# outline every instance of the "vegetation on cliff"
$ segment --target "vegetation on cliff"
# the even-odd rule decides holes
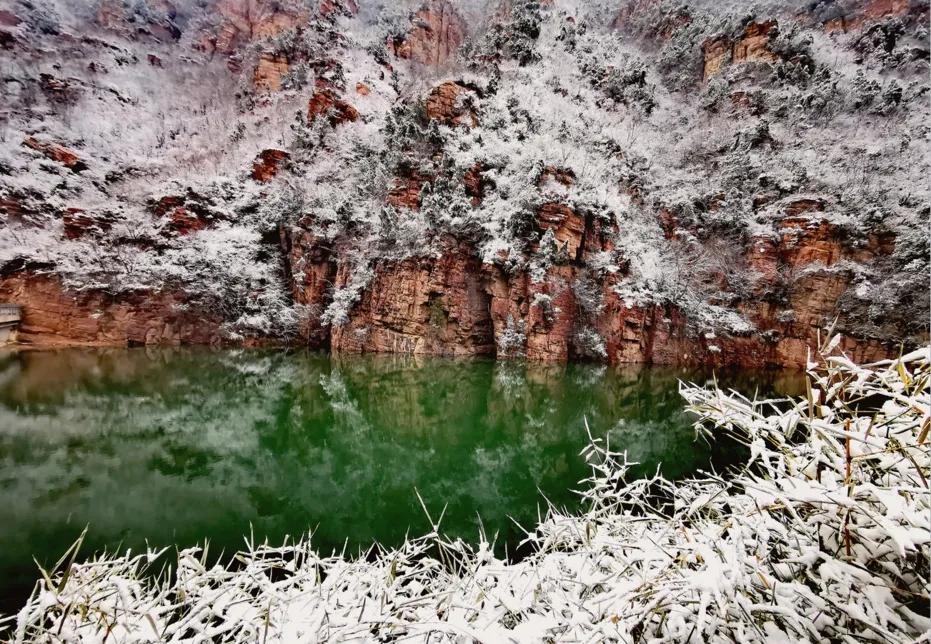
[[[14,1],[0,19],[7,97],[0,134],[1,274],[49,275],[70,291],[104,292],[118,300],[134,293],[172,292],[186,309],[219,314],[221,336],[291,338],[341,349],[339,327],[373,332],[349,343],[354,350],[381,350],[391,332],[402,336],[393,344],[436,353],[457,345],[485,353],[493,330],[493,352],[546,359],[673,360],[651,354],[666,332],[689,337],[675,357],[731,363],[755,351],[755,363],[799,364],[817,328],[836,317],[843,332],[868,342],[860,355],[877,357],[899,342],[920,345],[928,334],[928,163],[921,146],[928,133],[928,7],[922,0],[734,3],[634,0],[624,2],[431,0],[394,3],[217,0],[188,2],[94,0],[82,3]],[[370,296],[378,275],[400,275],[403,283],[436,281],[396,270],[412,257],[426,273],[467,265],[483,295],[468,302],[432,299],[428,289],[402,304],[411,319],[397,323],[401,310],[379,310]],[[469,344],[470,328],[447,334],[445,344],[420,341],[435,305],[450,319],[482,319],[487,328]],[[611,321],[621,318],[642,330],[626,334]]]

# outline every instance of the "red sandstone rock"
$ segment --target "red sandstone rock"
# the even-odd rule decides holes
[[[55,77],[48,73],[39,73],[39,87],[49,100],[57,103],[66,104],[74,104],[80,96],[80,91],[76,86],[67,80]]]
[[[827,204],[825,199],[818,197],[798,197],[789,200],[784,204],[783,211],[787,217],[794,218],[806,213],[815,212],[823,212]]]
[[[110,230],[117,219],[112,215],[107,213],[96,215],[88,215],[83,209],[71,207],[65,210],[62,216],[62,220],[65,237],[72,240],[82,238],[86,236],[97,236]]]
[[[207,228],[216,218],[213,212],[201,200],[195,193],[190,190],[186,196],[170,195],[150,202],[149,209],[157,217],[167,220],[165,230],[172,234],[182,236]]]
[[[96,20],[97,24],[106,29],[114,29],[123,28],[126,21],[126,16],[122,3],[118,0],[102,0],[97,10]]]
[[[466,194],[470,197],[473,208],[480,205],[484,196],[484,182],[482,174],[485,170],[484,166],[481,162],[477,162],[464,173],[463,180]]]
[[[424,184],[433,180],[431,176],[424,174],[417,170],[412,170],[405,176],[396,177],[393,184],[388,193],[386,201],[389,205],[399,208],[418,210],[421,204],[421,194]]]
[[[32,209],[27,207],[18,199],[5,196],[0,196],[0,213],[7,217],[9,221],[16,221],[21,222],[26,218],[37,213]]]
[[[726,36],[719,36],[705,41],[702,46],[704,60],[703,67],[703,80],[707,80],[720,71],[728,61],[731,51],[731,42]]]
[[[427,0],[412,18],[412,26],[406,35],[399,41],[389,40],[388,45],[398,58],[408,59],[426,66],[440,67],[456,54],[457,50],[464,41],[467,31],[465,22],[448,0]]]
[[[213,29],[202,33],[197,40],[197,48],[209,54],[218,53],[222,55],[234,54],[245,45],[263,40],[300,27],[308,23],[312,16],[307,7],[297,3],[274,0],[217,0],[214,10],[220,18],[219,24]]]
[[[615,239],[618,233],[618,228],[615,221],[608,221],[595,217],[591,217],[586,221],[582,249],[582,258],[583,262],[587,262],[597,253],[615,250]]]
[[[661,19],[655,24],[650,26],[648,35],[661,41],[667,41],[681,28],[687,26],[692,22],[692,18],[685,8],[676,8],[671,11],[661,11]],[[634,0],[624,5],[612,22],[610,27],[624,31],[636,25],[633,18],[648,12],[653,12],[660,3],[660,0]]]
[[[0,299],[21,305],[23,318],[19,331],[19,341],[26,345],[42,347],[81,345],[96,346],[211,344],[222,342],[221,321],[211,314],[188,306],[180,295],[162,292],[140,292],[117,297],[97,291],[68,292],[54,277],[21,274],[0,278]]]
[[[319,13],[323,16],[328,16],[340,13],[344,15],[358,15],[359,7],[356,0],[321,0],[319,7]]]
[[[28,137],[24,140],[23,145],[39,152],[46,157],[63,165],[73,172],[78,173],[87,169],[87,166],[76,153],[69,149],[57,144],[40,142],[33,137]]]
[[[310,232],[299,227],[294,227],[281,230],[281,239],[290,278],[292,294],[295,302],[306,307],[307,312],[299,328],[299,336],[305,343],[314,348],[329,348],[330,336],[329,328],[321,323],[320,317],[331,300],[337,269],[335,254],[329,243]]]
[[[181,33],[174,20],[177,14],[177,9],[172,3],[165,0],[150,0],[147,4],[148,11],[145,15],[145,21],[140,23],[138,19],[141,14],[127,10],[127,5],[120,0],[102,0],[97,8],[96,21],[102,28],[120,33],[130,38],[136,38],[140,36],[147,36],[160,41],[169,41],[176,40],[180,37]]]
[[[290,159],[290,154],[286,151],[275,149],[266,149],[259,153],[254,162],[251,176],[256,181],[262,183],[268,183],[278,174],[281,169]]]
[[[440,258],[413,258],[394,263],[385,261],[377,267],[375,277],[351,312],[349,322],[332,330],[332,347],[335,352],[353,353],[368,352],[384,352],[420,355],[481,355],[494,354],[494,342],[487,295],[481,284],[481,264],[469,247],[450,241]],[[342,266],[337,277],[337,285],[346,284],[350,278],[347,266]]]
[[[778,27],[776,20],[769,20],[761,23],[753,22],[747,26],[741,36],[734,40],[726,36],[717,36],[705,41],[703,48],[704,61],[703,70],[703,80],[707,80],[719,72],[729,62],[771,62],[779,59],[769,48],[770,39],[777,33]]]
[[[561,250],[565,250],[569,258],[573,260],[579,257],[579,250],[583,244],[585,232],[585,222],[584,218],[566,205],[558,202],[546,202],[540,208],[537,215],[538,224],[542,230],[552,230]]]
[[[542,283],[536,284],[527,280],[529,303],[526,318],[527,352],[526,357],[531,360],[567,362],[572,356],[573,349],[572,345],[577,328],[577,315],[578,307],[572,285],[575,275],[573,268],[568,266],[558,266],[550,269]]]
[[[359,82],[356,86],[356,93],[362,96],[368,96],[371,92],[370,88],[364,83]]]
[[[474,127],[478,125],[477,116],[473,110],[463,104],[466,97],[474,93],[471,89],[455,82],[449,81],[436,86],[430,93],[426,101],[426,113],[429,118],[450,126],[459,125]]]
[[[149,205],[150,210],[156,217],[163,217],[175,209],[184,205],[186,201],[185,196],[169,195],[156,200]]]
[[[546,166],[539,178],[537,183],[539,187],[545,187],[553,182],[564,187],[570,187],[574,184],[576,176],[573,170],[568,168],[561,168],[554,166]]]
[[[525,357],[532,360],[548,362],[565,362],[573,357],[573,342],[577,329],[577,316],[578,308],[572,286],[577,274],[577,268],[568,265],[550,267],[542,281],[534,282],[526,271],[509,274],[494,266],[486,266],[486,289],[490,298],[490,310],[499,354],[508,357]],[[523,346],[513,346],[512,332],[516,327],[524,338]]]
[[[208,224],[207,220],[183,207],[178,207],[169,213],[168,229],[180,236],[184,236],[206,228]]]
[[[289,72],[289,62],[286,56],[276,55],[266,52],[261,54],[259,60],[253,73],[253,84],[258,90],[275,91],[279,91],[282,87],[282,77]]]
[[[360,117],[357,109],[347,102],[339,98],[333,89],[326,87],[317,87],[308,104],[308,120],[312,122],[318,117],[325,116],[330,124],[335,127],[343,123],[356,121]]]
[[[736,112],[754,115],[760,115],[766,113],[766,107],[765,102],[758,93],[737,90],[732,92],[729,96],[732,109]]]
[[[838,2],[833,5],[841,13],[825,21],[823,27],[828,33],[839,31],[845,32],[858,30],[867,24],[890,17],[905,16],[911,13],[917,15],[927,12],[927,3],[910,0],[854,0],[845,2]],[[926,16],[923,22],[927,22]]]
[[[770,20],[760,23],[754,22],[747,26],[741,38],[734,43],[733,50],[733,62],[752,61],[770,61],[777,60],[777,56],[770,51],[768,47],[771,38],[776,34],[778,27],[776,20]]]
[[[11,12],[7,10],[0,10],[0,25],[10,27],[14,27],[20,24],[20,19],[16,15]]]

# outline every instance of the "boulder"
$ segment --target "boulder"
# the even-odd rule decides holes
[[[290,154],[285,151],[277,149],[266,149],[259,153],[254,161],[251,175],[252,179],[260,183],[267,183],[271,181],[290,160]]]
[[[425,105],[427,116],[431,119],[450,126],[463,125],[470,127],[478,126],[478,119],[476,114],[466,103],[466,98],[475,94],[473,90],[457,82],[449,81],[436,86],[429,94]]]
[[[87,169],[86,163],[73,151],[63,146],[53,143],[40,142],[33,137],[28,137],[24,140],[23,145],[40,153],[46,157],[59,163],[75,173],[79,173]]]
[[[312,122],[321,117],[325,117],[331,125],[335,127],[341,124],[358,120],[359,116],[358,110],[350,104],[339,97],[333,88],[317,86],[308,104],[308,121]]]

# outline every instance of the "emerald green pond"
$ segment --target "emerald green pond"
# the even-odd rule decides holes
[[[475,542],[481,520],[500,548],[513,552],[522,535],[513,520],[532,525],[545,495],[553,504],[574,508],[579,504],[571,489],[590,472],[579,453],[586,444],[585,417],[595,436],[607,436],[639,463],[635,477],[661,469],[669,477],[683,477],[712,464],[722,469],[737,456],[733,445],[697,443],[677,390],[677,378],[696,378],[695,374],[660,368],[614,369],[590,365],[546,366],[507,362],[377,357],[337,358],[298,350],[74,350],[0,354],[0,614],[17,610],[38,576],[32,559],[53,564],[87,525],[84,557],[98,550],[210,542],[212,552],[239,550],[247,532],[274,542],[314,529],[313,543],[324,553],[345,548],[352,553],[375,540],[391,545],[430,529],[414,489],[435,517],[447,506],[441,530]],[[741,390],[797,388],[797,377],[775,382],[767,375],[735,374],[729,380]]]

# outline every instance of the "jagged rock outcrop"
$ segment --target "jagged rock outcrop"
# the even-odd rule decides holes
[[[144,11],[133,11],[130,4],[117,0],[102,0],[97,8],[96,23],[101,27],[124,35],[131,38],[147,37],[158,41],[169,42],[178,40],[182,34],[177,22],[178,12],[176,5],[166,0],[152,0],[146,3]]]
[[[648,36],[661,40],[668,40],[676,30],[689,25],[693,19],[685,7],[672,7],[673,11],[659,11],[661,4],[660,0],[632,0],[624,5],[612,21],[611,28],[624,31],[631,29],[637,19],[645,15],[653,15],[659,18],[657,22],[650,25]]]
[[[537,217],[538,224],[543,231],[552,230],[560,251],[564,252],[569,258],[576,259],[583,244],[585,233],[585,218],[577,213],[567,205],[559,202],[546,202],[540,206]]]
[[[23,312],[19,332],[20,344],[45,347],[81,345],[90,346],[124,346],[202,344],[218,344],[223,342],[222,323],[215,315],[194,309],[180,295],[163,292],[140,292],[115,298],[101,291],[72,292],[65,289],[56,278],[21,274],[0,278],[0,300],[19,303]]]
[[[328,121],[334,127],[347,122],[353,122],[359,119],[359,112],[354,106],[340,98],[336,91],[330,87],[318,85],[309,101],[307,114],[308,120],[312,122],[318,118],[325,117]]]
[[[287,151],[276,149],[267,149],[260,152],[253,163],[251,175],[252,179],[260,183],[268,183],[274,179],[290,160],[291,156]]]
[[[329,348],[330,328],[320,321],[321,315],[331,301],[337,275],[337,254],[329,243],[299,225],[281,229],[281,242],[290,283],[292,296],[295,302],[305,307],[305,313],[299,326],[298,335],[303,342],[314,348]]]
[[[359,6],[356,0],[321,0],[319,3],[319,13],[324,16],[338,15],[340,14],[350,16],[356,15],[359,10]]]
[[[118,218],[109,213],[89,214],[82,208],[68,207],[62,215],[62,221],[65,237],[72,240],[89,236],[91,237],[100,236],[110,230]]]
[[[847,32],[859,29],[870,23],[885,19],[910,15],[918,17],[927,15],[929,5],[921,0],[840,0],[833,2],[816,3],[813,8],[800,14],[799,18],[809,24],[822,25],[826,32]]]
[[[153,216],[164,221],[166,233],[173,235],[184,236],[206,228],[219,219],[218,215],[211,209],[208,201],[196,193],[189,190],[185,195],[169,195],[150,201],[148,207]]]
[[[399,262],[384,261],[377,266],[374,278],[350,313],[348,322],[332,330],[332,349],[337,352],[352,353],[375,352],[461,356],[470,355],[494,355],[495,347],[490,319],[488,297],[483,287],[481,276],[481,263],[468,246],[450,242],[440,257],[409,258]],[[343,265],[337,275],[336,286],[346,285],[350,277],[347,267]]]
[[[404,168],[402,174],[394,179],[386,197],[386,203],[397,208],[413,210],[419,209],[421,204],[421,193],[425,184],[433,180],[433,177],[422,172],[416,168]]]
[[[776,278],[779,269],[796,272],[813,264],[829,267],[844,259],[868,264],[879,257],[891,255],[895,248],[895,239],[893,233],[876,230],[854,244],[847,233],[817,214],[825,209],[825,199],[808,196],[787,199],[781,206],[782,217],[774,223],[774,234],[753,239],[747,255],[749,266],[764,278],[764,283],[772,283]]]
[[[245,45],[295,29],[308,22],[311,16],[305,6],[299,3],[274,0],[217,0],[215,10],[220,19],[216,29],[203,35],[199,43],[200,48],[209,53],[218,53],[224,55],[234,54]]]
[[[467,170],[464,174],[463,179],[464,188],[466,193],[471,199],[472,206],[476,207],[480,205],[484,196],[486,184],[483,174],[487,169],[482,162],[478,162]]]
[[[411,27],[405,35],[399,39],[389,38],[388,47],[397,57],[410,60],[425,66],[440,67],[453,57],[464,41],[467,33],[466,23],[448,0],[429,0],[412,16]]]
[[[57,162],[64,166],[73,172],[78,173],[87,169],[87,164],[79,157],[77,153],[63,146],[53,143],[41,142],[33,137],[28,137],[24,140],[23,145],[40,153],[47,158]]]
[[[778,60],[778,56],[769,49],[770,40],[778,33],[778,25],[776,20],[768,20],[763,22],[751,22],[737,38],[732,38],[726,35],[722,35],[705,41],[702,46],[704,58],[703,71],[703,80],[707,80],[719,72],[730,62],[738,63],[743,62],[772,62]]]
[[[268,52],[263,52],[260,56],[253,73],[253,85],[258,89],[272,92],[281,90],[283,77],[287,74],[290,68],[289,62],[286,56],[278,55]]]
[[[468,96],[474,94],[474,90],[454,81],[447,81],[434,88],[427,97],[425,108],[428,117],[446,125],[465,125],[474,128],[478,123],[477,115],[466,102]]]

